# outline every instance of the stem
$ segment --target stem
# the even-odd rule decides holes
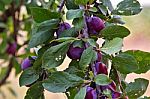
[[[62,12],[61,11],[65,3],[65,0],[62,0],[60,6],[58,10],[58,12]]]
[[[83,15],[84,20],[84,24],[83,35],[84,38],[89,38],[88,29],[87,25],[85,11]],[[81,5],[80,4],[80,9],[85,10],[85,7]]]

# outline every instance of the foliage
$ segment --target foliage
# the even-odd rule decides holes
[[[33,0],[30,2],[22,0],[0,0],[0,10],[2,13],[0,20],[0,37],[2,38],[2,42],[0,46],[0,58],[5,61],[9,62],[8,71],[5,67],[1,69],[0,80],[2,81],[0,84],[1,85],[5,84],[8,75],[6,77],[5,75],[10,72],[13,67],[16,71],[16,75],[20,73],[21,69],[18,62],[20,57],[23,59],[27,57],[29,60],[25,65],[21,64],[21,66],[28,66],[28,68],[22,71],[19,81],[19,86],[26,86],[30,87],[26,94],[25,99],[44,99],[44,89],[54,93],[65,93],[68,99],[91,99],[93,97],[98,97],[98,99],[103,99],[110,98],[114,99],[121,98],[121,99],[127,97],[132,99],[137,98],[142,99],[141,97],[145,92],[149,83],[148,80],[141,78],[136,79],[135,82],[127,83],[124,82],[127,74],[134,73],[140,74],[141,73],[146,73],[150,68],[150,63],[149,52],[138,51],[131,50],[123,52],[122,53],[123,39],[127,37],[130,33],[129,29],[122,25],[124,24],[120,16],[128,16],[135,15],[141,12],[141,8],[140,3],[136,0],[124,0],[117,5],[117,9],[112,7],[111,0],[100,0],[100,2],[97,0],[49,0],[49,3],[42,0]],[[58,71],[56,67],[59,67],[63,62],[66,56],[67,56],[72,60],[67,69],[63,71]],[[27,41],[24,41],[24,44],[19,44],[18,37],[20,36],[19,31],[25,31],[28,33],[28,37]],[[18,51],[25,45],[28,45],[28,47],[24,48],[25,54],[18,55]],[[100,38],[105,40],[101,48],[96,41]],[[21,10],[22,6],[25,6],[27,13],[22,15]],[[62,27],[61,24],[67,21],[68,19],[72,24],[68,27],[65,23]],[[35,49],[33,48],[37,48],[32,54],[29,49]],[[8,48],[13,50],[9,51],[6,49],[10,46],[12,46]],[[34,59],[30,56],[35,56],[38,57]],[[62,33],[58,36],[58,30]],[[16,19],[16,16],[17,11],[19,15]],[[108,68],[110,68],[110,72],[108,75]],[[37,5],[40,1],[41,5]],[[38,95],[36,94],[38,91]]]

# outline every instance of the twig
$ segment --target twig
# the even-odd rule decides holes
[[[83,16],[84,20],[84,24],[83,35],[84,38],[88,38],[89,37],[87,24],[86,20],[86,16],[84,12]],[[80,4],[80,9],[86,10],[85,9],[85,7],[81,5]]]
[[[62,12],[61,11],[65,3],[65,0],[62,0],[62,1],[58,10],[58,12]]]

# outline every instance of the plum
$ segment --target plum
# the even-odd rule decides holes
[[[102,59],[102,55],[100,51],[97,51],[97,58],[96,62],[101,62]]]
[[[91,87],[87,86],[85,99],[97,99],[97,95],[96,90]]]
[[[85,48],[84,46],[82,47],[77,47],[79,46],[75,47],[74,48],[73,44],[71,44],[67,53],[67,55],[70,59],[74,59],[75,60],[80,59],[81,56]]]
[[[118,99],[121,95],[121,93],[116,91],[115,91],[113,92],[112,93],[112,99]]]
[[[107,68],[105,64],[101,62],[97,62],[96,64],[95,62],[95,74],[104,74],[108,75],[108,73]]]
[[[15,42],[11,43],[9,43],[7,48],[6,51],[7,53],[11,55],[15,55],[17,48],[17,43]]]
[[[90,35],[98,35],[100,31],[104,28],[105,28],[104,22],[98,17],[94,16],[95,17],[91,17],[87,18],[87,22],[88,30]]]
[[[32,66],[32,61],[35,60],[37,58],[36,56],[33,56],[31,57],[32,59],[29,58],[24,59],[23,62],[22,62],[21,67],[24,70]],[[32,59],[34,59],[32,60]]]
[[[72,28],[71,27],[69,23],[63,22],[65,23],[60,23],[60,24],[56,32],[57,36],[58,37],[59,37],[61,33],[65,30]]]

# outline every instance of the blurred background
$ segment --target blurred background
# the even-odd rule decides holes
[[[127,37],[124,40],[124,44],[123,51],[133,49],[139,50],[146,51],[150,52],[150,43],[149,45],[150,39],[150,0],[138,0],[141,4],[143,8],[142,12],[140,14],[133,16],[127,17],[123,17],[124,21],[126,22],[125,26],[131,31],[131,34]],[[1,91],[2,89],[5,94],[0,93],[0,99],[3,99],[2,96],[5,95],[5,99],[23,99],[24,95],[25,97],[25,91],[26,93],[27,89],[26,87],[19,87],[19,85],[18,80],[19,74],[18,77],[15,77],[15,71],[13,70],[8,80],[10,81],[10,84],[8,84],[4,86],[3,85],[0,89]],[[127,76],[126,81],[129,82],[133,81],[136,78],[140,77],[145,78],[150,80],[150,71],[145,74],[139,74],[141,75],[134,74],[134,73]],[[65,95],[63,94],[55,94],[48,92],[46,92],[46,99],[66,99]],[[64,69],[67,63],[68,64],[69,62],[67,58],[64,63],[59,67],[60,70]],[[117,3],[121,1],[122,0],[111,0],[114,6],[116,6]],[[150,96],[150,84],[149,86],[146,93],[145,94],[146,96]],[[6,88],[12,88],[12,94],[7,94],[10,93],[7,89],[6,91]]]

